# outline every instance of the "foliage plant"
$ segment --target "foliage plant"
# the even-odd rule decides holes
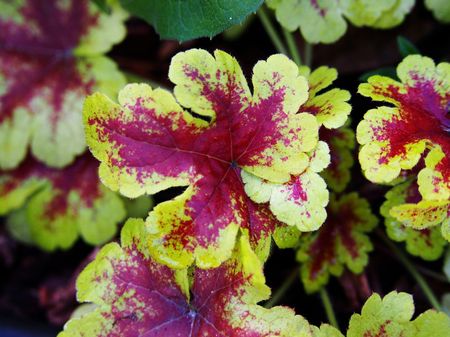
[[[75,250],[78,238],[97,249],[74,273],[72,290],[80,305],[57,336],[155,336],[414,337],[429,336],[450,337],[450,319],[446,312],[450,292],[441,290],[442,307],[425,275],[431,275],[448,286],[450,251],[450,63],[423,56],[409,40],[398,36],[398,49],[403,58],[396,67],[377,69],[363,75],[357,90],[364,109],[352,112],[351,90],[342,89],[337,69],[326,65],[312,67],[312,43],[334,43],[345,34],[348,20],[353,26],[387,29],[400,25],[416,4],[416,0],[270,0],[218,1],[65,0],[0,0],[0,213],[9,236],[22,243],[57,255],[59,250]],[[250,74],[228,51],[179,46],[168,67],[169,88],[121,70],[107,52],[126,37],[125,21],[134,15],[151,24],[162,39],[188,40],[214,36],[232,27],[232,38],[240,40],[256,11],[278,53],[254,61]],[[383,294],[364,292],[368,272],[385,273],[369,264],[378,248],[396,256],[419,285],[420,290],[433,307],[416,316],[413,296],[398,289],[389,289]],[[327,288],[332,278],[339,280],[347,293],[360,293],[365,304],[349,318],[348,328],[341,330]],[[299,312],[279,304],[294,281],[306,297],[319,293],[329,324],[308,321],[308,307]],[[278,290],[269,288],[271,253],[283,249],[290,253],[296,267]],[[450,22],[450,7],[447,1],[424,1],[424,5],[440,23]],[[424,263],[443,260],[446,277]],[[377,205],[370,191],[386,197]],[[367,181],[355,182],[361,172]]]

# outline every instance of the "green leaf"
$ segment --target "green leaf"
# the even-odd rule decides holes
[[[425,0],[425,5],[433,14],[435,18],[439,21],[443,23],[450,23],[450,2],[447,0]]]
[[[401,336],[415,337],[448,336],[450,329],[450,319],[445,313],[429,310],[421,314],[413,322],[411,319],[414,313],[414,304],[412,296],[406,293],[393,291],[382,298],[377,294],[373,294],[366,302],[362,309],[361,314],[354,314],[351,318],[347,333],[347,337],[375,336],[392,337],[403,337]]]
[[[403,58],[409,55],[416,54],[420,54],[420,52],[414,44],[403,36],[398,36],[397,39],[397,45],[400,53]]]
[[[143,19],[152,24],[163,39],[172,39],[180,41],[184,41],[201,37],[212,37],[232,26],[240,23],[251,13],[256,11],[264,0],[167,0],[163,1],[157,0],[121,0],[123,7],[133,14]]]

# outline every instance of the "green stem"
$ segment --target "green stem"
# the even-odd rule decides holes
[[[267,303],[263,306],[266,308],[270,308],[277,304],[283,297],[285,294],[287,292],[294,282],[299,276],[299,272],[298,268],[295,268],[280,287],[274,293],[270,300],[266,302]]]
[[[286,55],[288,54],[286,49],[284,45],[272,23],[263,5],[257,12],[257,14],[263,26],[270,38],[273,44],[277,50],[279,52]]]
[[[301,64],[301,58],[298,47],[296,43],[292,33],[287,30],[288,29],[283,28],[283,33],[290,53],[292,58],[297,65],[300,66]]]
[[[324,307],[329,323],[337,329],[339,330],[339,327],[334,311],[329,295],[325,288],[323,286],[320,291],[320,295],[322,303]]]
[[[305,65],[306,65],[309,67],[311,67],[312,63],[313,53],[313,45],[307,42],[305,42],[305,48],[304,52],[305,56],[304,57],[305,61]]]
[[[441,307],[439,302],[427,282],[417,270],[414,265],[403,252],[401,249],[400,249],[380,231],[378,231],[377,234],[385,243],[396,255],[398,259],[404,266],[409,272],[416,281],[421,288],[423,292],[432,306],[437,310],[441,311]]]

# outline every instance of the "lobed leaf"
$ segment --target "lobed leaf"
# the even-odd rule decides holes
[[[239,229],[248,235],[254,248],[258,245],[261,258],[268,254],[271,235],[282,221],[301,230],[311,230],[320,226],[326,216],[324,208],[328,200],[326,185],[317,174],[328,162],[327,149],[320,147],[323,154],[314,159],[316,172],[304,172],[311,162],[313,150],[318,147],[318,121],[311,113],[299,113],[300,106],[308,99],[308,85],[306,79],[299,75],[298,67],[284,56],[275,55],[257,63],[253,70],[253,95],[250,91],[236,59],[219,50],[212,55],[203,50],[194,49],[175,55],[169,70],[169,77],[175,85],[174,94],[142,84],[127,85],[120,93],[118,105],[102,94],[94,94],[85,101],[84,116],[88,144],[95,157],[101,161],[100,176],[106,186],[129,197],[151,194],[175,186],[188,186],[183,193],[174,199],[157,205],[147,220],[148,242],[154,258],[175,268],[183,268],[195,262],[203,268],[218,266],[229,257]],[[277,203],[249,198],[245,192],[249,185],[245,180],[248,175],[275,185]],[[304,202],[292,194],[293,185],[305,185],[304,191],[318,196]],[[315,205],[314,214],[310,214],[307,225],[287,213],[292,212],[302,213],[309,212],[309,204]],[[274,205],[284,206],[281,200],[286,200],[289,209],[281,210]],[[210,123],[198,115],[210,118]],[[259,238],[269,239],[262,243]]]
[[[265,336],[311,336],[308,322],[284,306],[266,309],[256,304],[270,296],[270,289],[266,286],[260,262],[252,250],[245,236],[241,236],[230,259],[217,268],[211,269],[174,270],[153,260],[149,254],[144,241],[145,225],[142,220],[130,219],[122,230],[122,245],[111,243],[105,246],[98,254],[96,258],[80,275],[77,281],[77,295],[79,301],[95,303],[96,310],[69,321],[58,336],[168,336],[246,336],[250,337]]]
[[[315,0],[282,0],[278,1],[272,1],[267,4],[272,8],[275,9],[276,17],[281,25],[290,31],[293,31],[299,28],[305,40],[311,43],[333,43],[343,36],[347,28],[347,24],[343,16],[344,8],[346,1],[324,0],[317,1]]]
[[[267,2],[268,6],[275,10],[276,16],[281,25],[290,31],[293,31],[299,28],[305,40],[311,43],[332,43],[336,41],[344,35],[347,29],[347,24],[345,17],[356,26],[369,26],[375,28],[385,29],[394,27],[400,24],[411,10],[416,0],[379,0],[377,1],[365,0],[273,0]]]
[[[142,18],[154,26],[155,29],[163,39],[174,39],[180,41],[184,41],[202,37],[207,37],[211,38],[215,35],[234,25],[239,24],[250,14],[256,12],[264,0],[217,0],[213,1],[203,0],[167,0],[163,1],[153,0],[120,0],[122,5],[132,14]]]
[[[368,96],[375,100],[391,103],[394,107],[383,106],[368,111],[358,126],[357,131],[357,139],[362,146],[359,156],[359,160],[367,178],[373,182],[384,183],[390,182],[397,178],[402,170],[407,170],[418,167],[418,188],[423,200],[420,207],[429,214],[424,208],[437,207],[443,210],[450,197],[450,137],[448,131],[450,124],[447,116],[447,110],[450,103],[450,64],[442,63],[436,66],[430,58],[410,54],[397,68],[397,73],[402,83],[383,76],[374,76],[369,79],[369,83],[360,85],[359,92],[363,95]],[[417,211],[408,206],[404,206],[402,211],[396,217],[402,221],[413,215]],[[445,238],[449,236],[448,225],[445,221],[442,230]],[[422,168],[416,165],[423,156],[425,160],[425,167]],[[424,221],[417,217],[412,226],[417,228],[422,227],[417,222]],[[435,222],[440,222],[436,217]]]
[[[82,123],[82,103],[86,94],[99,90],[114,95],[116,90],[125,84],[125,79],[111,60],[101,55],[123,38],[125,34],[123,22],[127,15],[114,4],[111,14],[100,13],[96,5],[87,0],[72,0],[64,2],[54,0],[42,1],[24,0],[26,1],[13,0],[0,2],[0,86],[0,169],[14,169],[26,157],[28,146],[36,158],[53,167],[62,167],[72,162],[76,156],[84,152],[86,146]]]
[[[13,213],[8,220],[9,227],[13,228],[13,233],[23,239],[34,242],[44,250],[53,250],[59,248],[66,249],[72,246],[76,239],[80,236],[87,242],[94,245],[101,244],[111,239],[115,233],[117,224],[125,217],[125,212],[122,202],[118,196],[104,187],[98,179],[98,163],[90,155],[86,154],[77,159],[73,164],[63,169],[51,168],[37,161],[30,156],[17,168],[11,171],[0,171],[0,214],[4,215],[12,211],[21,208],[19,212]],[[22,226],[21,230],[16,226]]]
[[[450,329],[450,319],[445,313],[429,310],[419,315],[415,320],[411,321],[414,311],[414,304],[412,296],[406,293],[393,291],[382,298],[377,294],[373,294],[366,302],[363,307],[361,314],[356,314],[352,315],[347,333],[347,337],[373,336],[400,337],[405,336],[417,337],[434,336],[447,336]]]
[[[433,260],[437,259],[442,255],[447,244],[441,233],[440,225],[447,217],[447,210],[450,205],[435,208],[437,202],[433,202],[430,209],[429,202],[421,201],[421,198],[416,181],[410,180],[396,186],[391,189],[386,195],[386,200],[383,204],[380,211],[385,218],[386,231],[389,237],[393,240],[406,243],[406,248],[409,253],[427,260]],[[430,218],[436,218],[436,220],[429,221]],[[405,211],[410,210],[410,212]]]
[[[297,259],[301,264],[300,275],[307,292],[315,292],[328,282],[329,275],[340,276],[346,267],[354,273],[361,273],[368,262],[368,254],[373,248],[367,233],[371,231],[376,226],[377,218],[371,213],[369,203],[355,193],[350,193],[337,198],[333,194],[327,209],[328,216],[323,226],[315,233],[306,234],[301,236],[301,244],[297,254]]]

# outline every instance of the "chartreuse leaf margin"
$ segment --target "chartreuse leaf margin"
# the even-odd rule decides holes
[[[236,60],[224,51],[217,51],[212,55],[199,48],[177,54],[172,60],[169,71],[169,79],[175,84],[174,95],[162,89],[154,89],[144,84],[130,84],[119,93],[119,105],[105,95],[97,93],[87,98],[84,108],[84,119],[88,144],[92,153],[100,162],[100,178],[107,187],[128,197],[151,194],[176,186],[187,186],[186,190],[174,199],[157,205],[147,220],[148,245],[154,259],[176,268],[183,268],[194,263],[203,268],[216,267],[230,256],[238,231],[249,236],[252,247],[265,247],[262,255],[267,256],[271,244],[265,244],[282,222],[303,232],[318,229],[327,216],[324,209],[328,201],[328,193],[325,183],[318,173],[329,164],[328,146],[318,140],[319,118],[312,113],[302,111],[301,107],[308,99],[308,83],[295,64],[283,55],[274,55],[254,66],[252,79],[253,95]],[[254,194],[263,183],[265,187],[264,195]],[[345,117],[339,117],[339,123],[345,123]],[[209,118],[209,122],[197,115]]]
[[[381,214],[385,217],[386,232],[392,240],[406,243],[406,250],[411,254],[426,260],[435,260],[441,257],[448,243],[442,236],[441,231],[440,224],[446,221],[449,205],[444,205],[444,207],[436,207],[436,202],[432,202],[420,201],[420,195],[416,181],[410,179],[392,188],[386,195],[386,200],[383,204],[380,210]],[[424,228],[417,228],[411,227],[411,219],[420,219]],[[424,223],[423,218],[430,217],[431,224],[428,227],[428,221]],[[406,210],[413,212],[413,216],[406,214]],[[434,216],[438,216],[437,221]],[[436,220],[438,225],[436,226]]]
[[[120,0],[121,4],[132,14],[142,18],[154,26],[155,30],[158,32],[162,39],[172,39],[180,41],[184,41],[202,37],[212,37],[234,25],[242,23],[247,16],[255,12],[263,2],[263,0],[185,0],[167,0],[163,1],[155,0]]]
[[[82,119],[82,104],[86,95],[98,90],[113,95],[127,82],[113,61],[102,55],[111,49],[112,45],[121,41],[125,35],[124,21],[127,17],[126,13],[114,0],[110,0],[111,14],[101,13],[96,5],[87,0],[71,0],[62,2],[57,0],[38,1],[30,0],[13,0],[0,3],[0,77],[0,169],[11,169],[17,167],[27,155],[28,147],[36,158],[50,166],[61,168],[71,163],[77,155],[83,154],[86,147]]]
[[[78,318],[73,318],[65,326],[59,337],[78,336],[215,336],[265,336],[306,337],[311,336],[308,322],[286,307],[263,308],[256,303],[268,298],[271,290],[266,286],[261,264],[245,236],[240,236],[230,258],[219,267],[207,270],[198,268],[174,270],[155,261],[148,252],[145,242],[145,225],[142,220],[130,219],[123,228],[121,238],[121,245],[114,243],[107,244],[79,276],[77,282],[77,297],[80,302],[94,303],[97,308]]]
[[[436,65],[431,58],[418,55],[409,55],[397,66],[397,75],[401,82],[382,76],[371,76],[367,82],[359,86],[359,93],[376,101],[383,101],[391,105],[369,110],[357,127],[357,140],[362,145],[359,155],[360,164],[367,178],[376,183],[390,183],[397,179],[403,171],[414,169],[418,170],[417,181],[420,198],[413,204],[400,205],[389,213],[408,227],[422,229],[440,225],[442,236],[450,241],[449,207],[450,193],[450,137],[448,132],[450,124],[447,117],[450,100],[450,63],[443,62]]]

